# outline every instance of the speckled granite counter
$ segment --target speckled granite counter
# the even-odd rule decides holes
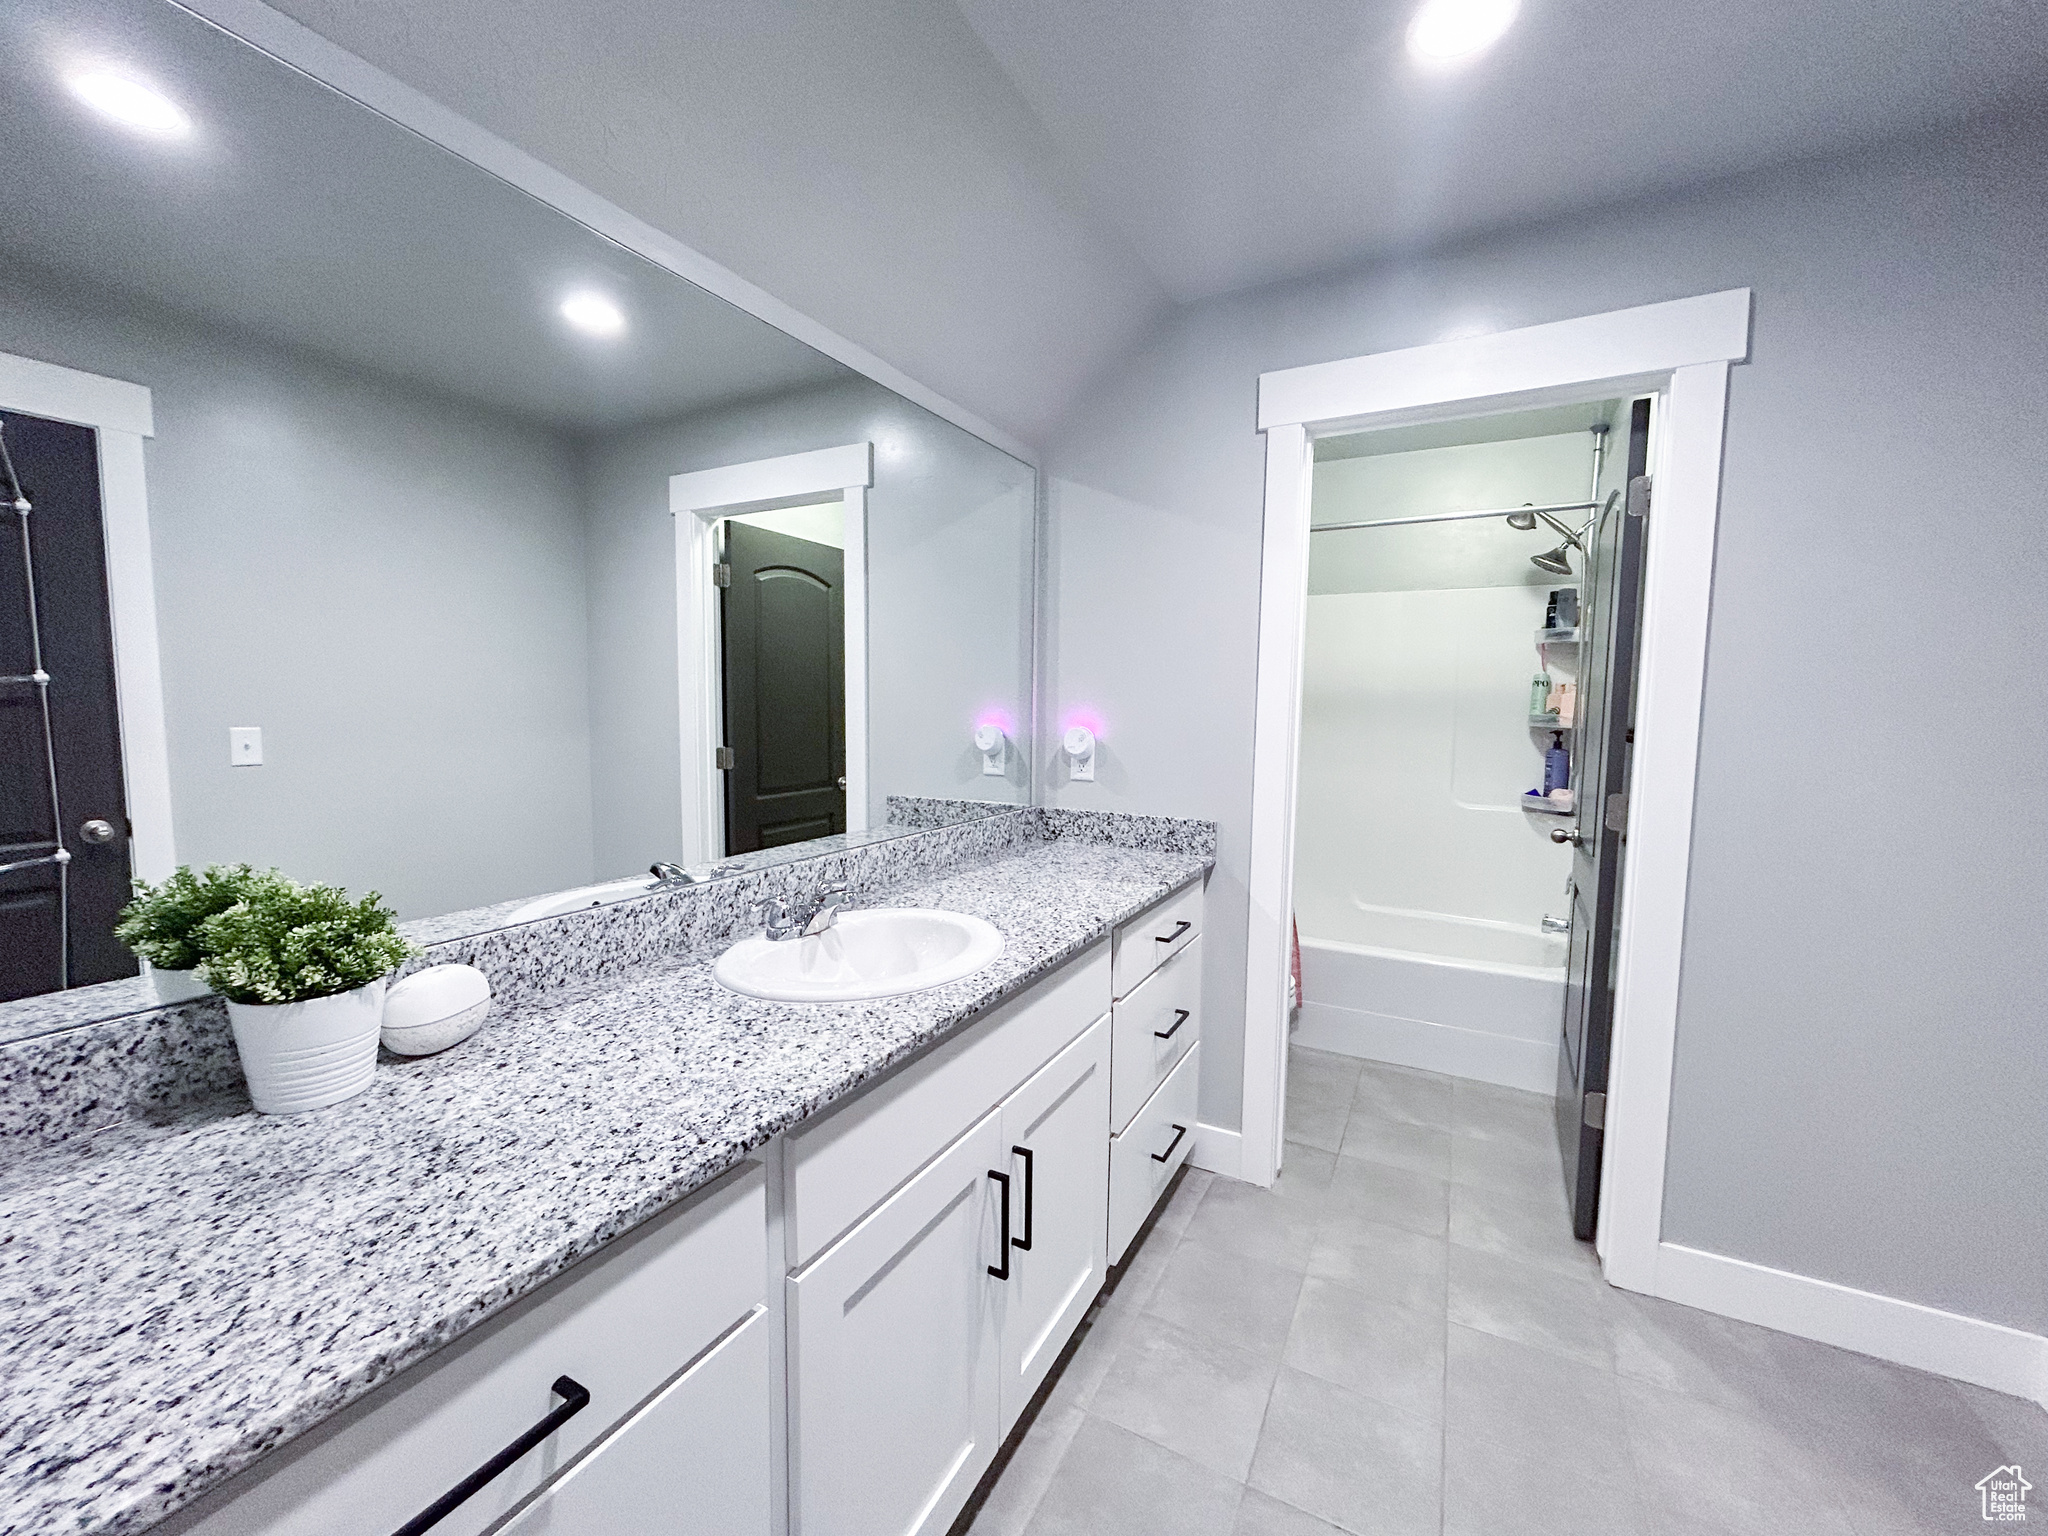
[[[722,1172],[755,1148],[1034,981],[1130,916],[1202,875],[1209,854],[1105,846],[1054,833],[1057,839],[869,894],[870,904],[944,907],[986,917],[1005,934],[1004,955],[976,976],[927,992],[855,1005],[785,1005],[738,997],[710,980],[710,953],[662,962],[506,1008],[477,1037],[443,1057],[382,1064],[368,1093],[330,1110],[280,1120],[222,1100],[158,1124],[135,1120],[19,1158],[0,1175],[0,1367],[7,1387],[0,1437],[0,1533],[137,1532]]]

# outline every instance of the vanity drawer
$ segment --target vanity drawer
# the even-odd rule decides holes
[[[435,1536],[478,1536],[620,1422],[765,1301],[767,1270],[765,1177],[759,1164],[751,1164],[608,1246],[535,1294],[284,1447],[158,1529],[204,1536],[332,1536],[336,1532],[389,1533],[415,1517],[558,1406],[551,1385],[564,1374],[590,1391],[589,1404],[434,1527]]]
[[[1199,881],[1116,929],[1113,936],[1115,997],[1125,997],[1157,969],[1191,943],[1200,932],[1203,892]]]
[[[1199,1042],[1192,1047],[1122,1133],[1112,1138],[1110,1157],[1110,1191],[1107,1251],[1110,1264],[1121,1263],[1131,1242],[1177,1170],[1188,1157],[1197,1129],[1200,1051]]]
[[[794,1132],[788,1142],[786,1201],[789,1268],[798,1269],[877,1206],[1110,1009],[1111,958],[1108,945],[1101,944],[853,1100]]]
[[[1201,945],[1198,937],[1114,1005],[1111,1081],[1111,1131],[1121,1131],[1200,1036]]]

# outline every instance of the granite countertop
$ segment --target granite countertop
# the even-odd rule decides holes
[[[1006,936],[1003,956],[973,977],[922,993],[858,1004],[798,1006],[739,997],[711,981],[711,955],[690,956],[497,1013],[478,1036],[440,1058],[381,1062],[371,1090],[333,1109],[278,1119],[225,1103],[157,1125],[133,1122],[20,1161],[0,1174],[0,1350],[8,1410],[0,1435],[0,1533],[138,1532],[734,1165],[748,1153],[1045,974],[1127,918],[1202,875],[1205,856],[1055,841],[868,896],[868,905],[937,906],[986,917]]]

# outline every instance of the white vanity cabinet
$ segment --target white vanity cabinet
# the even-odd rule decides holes
[[[437,1536],[601,1536],[654,1530],[678,1536],[939,1536],[948,1529],[1193,1146],[1200,1066],[1200,886],[1178,892],[950,1038],[774,1142],[752,1162],[653,1220],[160,1527],[205,1536],[315,1536],[396,1533],[553,1411],[558,1422],[432,1526]],[[565,1417],[564,1378],[589,1404]]]
[[[799,1266],[788,1281],[791,1529],[799,1536],[927,1536],[947,1530],[1103,1282],[1107,1189],[1110,956],[1103,944],[838,1111],[795,1133],[787,1144],[785,1225]]]
[[[519,1528],[529,1536],[643,1529],[736,1536],[768,1536],[773,1383],[760,1347],[768,1334],[765,1172],[751,1163],[592,1256],[549,1285],[287,1446],[159,1528],[199,1536],[385,1536],[397,1532],[564,1403],[552,1388],[563,1377],[589,1392],[589,1402],[433,1526],[434,1536],[478,1536],[550,1484],[565,1491],[554,1512]],[[604,1509],[642,1509],[667,1485],[661,1521],[610,1520]],[[695,1510],[731,1511],[732,1518],[705,1522]],[[718,1432],[705,1438],[700,1426],[716,1420]]]

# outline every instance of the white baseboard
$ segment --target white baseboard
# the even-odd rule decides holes
[[[1942,1310],[1671,1243],[1659,1243],[1654,1292],[1665,1299],[2032,1400],[2048,1405],[2048,1337]]]
[[[1196,1141],[1187,1159],[1192,1165],[1217,1174],[1233,1178],[1242,1178],[1242,1133],[1198,1121],[1196,1132]]]
[[[1290,1043],[1339,1054],[1425,1070],[1531,1092],[1553,1093],[1557,1075],[1557,1048],[1553,1041],[1540,1043],[1448,1025],[1310,1001],[1303,1005]]]

